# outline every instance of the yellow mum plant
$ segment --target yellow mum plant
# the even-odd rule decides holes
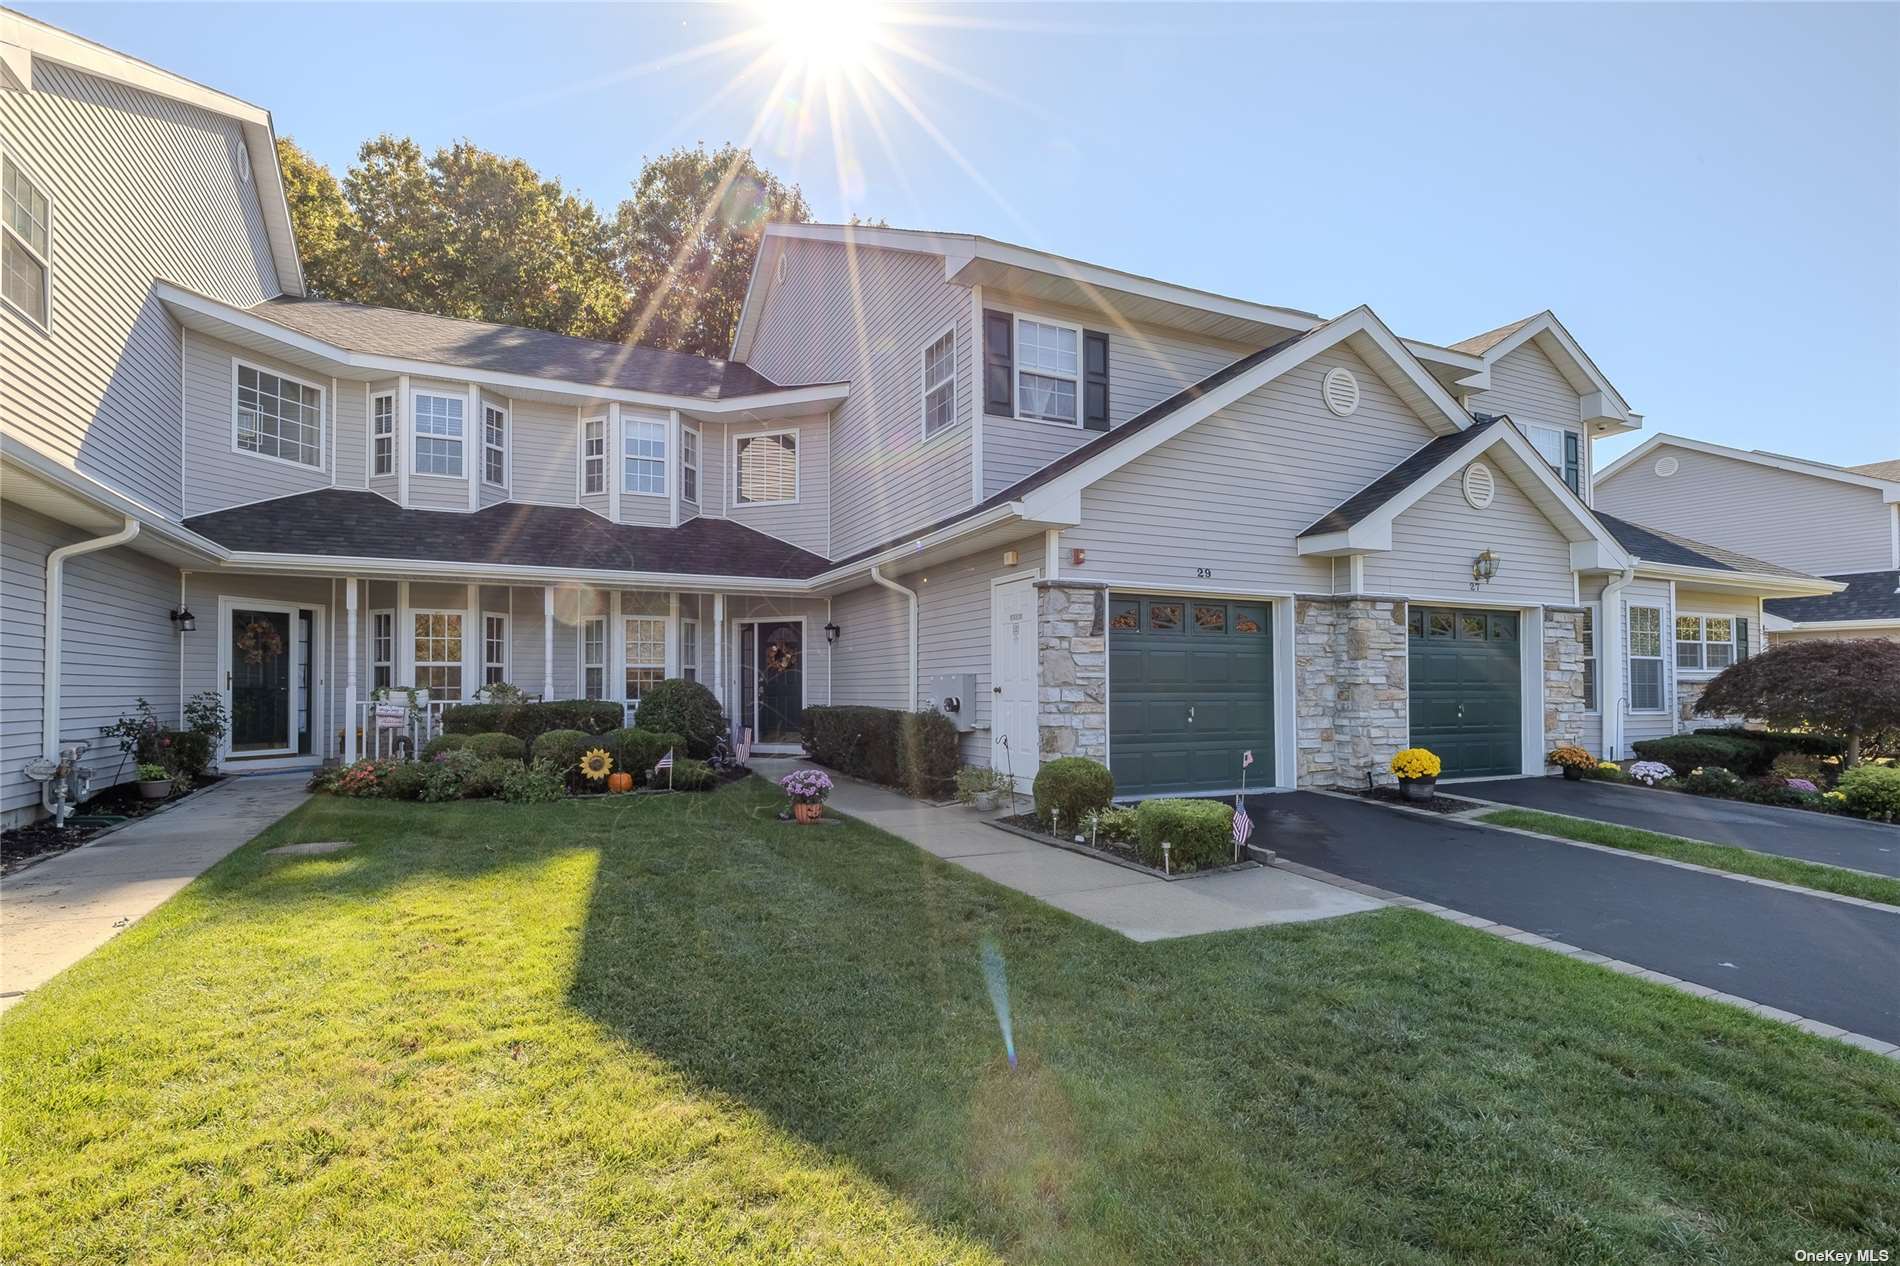
[[[1442,761],[1430,750],[1422,748],[1409,748],[1400,751],[1390,762],[1390,770],[1396,776],[1402,779],[1436,778],[1442,770]]]
[[[585,777],[593,781],[599,781],[607,778],[611,771],[613,763],[610,755],[603,749],[595,748],[587,751],[581,759],[579,768]]]

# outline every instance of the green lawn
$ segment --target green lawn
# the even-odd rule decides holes
[[[1572,816],[1521,809],[1506,809],[1483,814],[1479,820],[1490,824],[1539,832],[1771,880],[1797,886],[1900,906],[1900,880],[1736,847],[1715,844]]]
[[[863,826],[793,829],[770,820],[778,798],[756,781],[714,795],[525,807],[313,801],[103,950],[0,1017],[0,1257],[9,1262],[1240,1262],[1786,1262],[1796,1249],[1900,1244],[1900,1065],[1741,1013],[1407,911],[1140,946],[992,885]],[[981,967],[986,943],[1005,961],[1022,1066],[1008,1069]],[[267,858],[265,844],[343,838],[360,846],[330,857]]]

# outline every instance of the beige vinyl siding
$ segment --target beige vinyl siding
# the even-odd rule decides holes
[[[0,91],[0,146],[33,178],[53,204],[51,334],[0,303],[0,416],[24,442],[173,516],[182,513],[179,331],[151,293],[153,278],[165,278],[229,303],[247,307],[280,292],[253,186],[240,182],[237,165],[240,125],[221,116],[33,58],[33,92]]]
[[[762,310],[750,365],[782,384],[850,380],[850,396],[832,417],[830,539],[833,556],[843,556],[960,510],[973,502],[971,469],[974,344],[970,290],[944,281],[942,257],[870,248],[849,252],[839,243],[786,241],[786,280],[771,287]],[[957,334],[958,361],[956,423],[927,440],[922,437],[922,349],[954,324]]]
[[[1043,540],[1039,534],[897,579],[920,593],[919,680],[943,673],[974,673],[976,685],[968,705],[973,707],[974,730],[961,736],[962,759],[968,764],[990,764],[992,587],[995,580],[1026,574],[1043,556]],[[1016,568],[1004,565],[1004,550],[1015,549],[1020,561]],[[920,698],[920,707],[930,702]]]
[[[1494,461],[1496,493],[1490,506],[1480,511],[1468,503],[1455,476],[1432,490],[1394,520],[1391,552],[1366,555],[1363,581],[1368,592],[1399,595],[1414,599],[1460,600],[1524,605],[1569,604],[1574,594],[1568,541]],[[1471,589],[1473,556],[1488,547],[1502,559],[1496,578],[1475,591]]]
[[[1678,615],[1697,615],[1740,618],[1749,620],[1749,655],[1759,654],[1763,648],[1762,617],[1757,596],[1695,589],[1679,584],[1676,595],[1676,607]],[[1678,674],[1685,680],[1707,680],[1716,675],[1714,671],[1681,669]]]
[[[329,449],[333,466],[336,486],[357,489],[368,487],[367,424],[366,399],[361,382],[344,379],[326,379],[321,382],[328,398],[326,403],[332,426]]]
[[[824,706],[831,702],[836,681],[832,647],[825,640],[824,627],[827,622],[827,604],[824,598],[803,598],[732,595],[726,598],[726,613],[729,625],[726,638],[727,680],[730,684],[727,712],[736,727],[740,713],[737,692],[742,679],[738,673],[740,645],[740,620],[766,621],[804,618],[803,650],[805,705]],[[713,662],[709,654],[702,661],[702,667]],[[837,619],[834,609],[829,618]],[[662,596],[661,614],[665,610]]]
[[[828,419],[820,416],[760,427],[729,426],[723,465],[729,478],[736,478],[736,446],[747,436],[790,430],[796,431],[798,491],[796,504],[738,502],[736,488],[726,489],[731,500],[724,513],[733,521],[790,542],[818,554],[827,555],[830,514],[829,477],[830,467]]]
[[[699,512],[707,517],[725,517],[730,496],[729,481],[730,477],[731,429],[724,425],[709,423],[700,423],[701,447],[699,484]]]
[[[834,597],[831,618],[841,629],[834,662],[833,697],[838,704],[902,709],[909,705],[905,677],[908,659],[908,603],[899,595],[874,584]]]
[[[191,330],[184,330],[184,514],[193,515],[331,486],[336,397],[329,380],[293,366],[231,346]],[[320,467],[307,467],[236,449],[235,373],[239,362],[319,388],[323,394],[324,433]]]
[[[1086,565],[1063,572],[1079,579],[1244,593],[1327,592],[1332,588],[1332,559],[1297,556],[1296,534],[1433,437],[1427,427],[1351,350],[1341,345],[1322,353],[1093,485],[1083,493],[1083,522],[1062,534],[1063,557],[1075,546],[1087,550]],[[1335,365],[1351,369],[1361,384],[1361,405],[1351,417],[1337,418],[1320,402],[1320,378]],[[1198,577],[1197,568],[1210,568],[1212,577]]]
[[[168,614],[177,607],[179,581],[177,568],[123,546],[69,559],[65,565],[60,741],[86,741],[92,748],[85,761],[95,772],[94,786],[101,789],[130,778],[134,771],[100,730],[133,710],[137,697],[146,697],[165,726],[178,724],[179,640]],[[52,549],[98,535],[58,523],[12,503],[0,505],[0,760],[0,822],[36,817],[40,785],[24,777],[23,765],[41,754],[46,558]]]
[[[1018,300],[999,292],[985,291],[983,307],[1030,317],[1042,316],[1109,334],[1109,412],[1111,427],[1119,425],[1157,403],[1258,349],[1241,345],[1196,338],[1153,327],[1120,325],[1070,309]],[[1095,434],[1081,428],[985,414],[983,453],[985,496],[993,494],[1080,445]]]
[[[571,506],[577,504],[579,484],[578,425],[573,407],[518,399],[512,401],[511,424],[512,497],[518,501]]]
[[[1661,610],[1663,637],[1663,710],[1659,712],[1638,712],[1629,707],[1630,677],[1626,666],[1618,675],[1621,684],[1619,705],[1625,709],[1624,738],[1627,743],[1676,733],[1675,691],[1677,678],[1672,637],[1674,612],[1669,582],[1639,578],[1621,589],[1617,612],[1605,612],[1605,619],[1624,619],[1623,608],[1640,606],[1655,607]],[[1629,640],[1624,626],[1617,639],[1620,651],[1627,657]]]
[[[1579,421],[1581,396],[1533,339],[1499,359],[1491,368],[1491,390],[1473,394],[1466,404],[1476,412],[1508,415],[1522,427],[1535,423],[1560,428],[1579,435],[1580,487],[1587,501],[1591,484],[1591,442]]]

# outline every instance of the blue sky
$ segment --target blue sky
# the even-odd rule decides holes
[[[869,109],[847,102],[836,131],[819,91],[770,92],[779,60],[741,76],[761,44],[681,58],[759,27],[758,11],[664,6],[64,5],[12,2],[27,12],[270,108],[278,127],[340,172],[364,137],[390,130],[434,147],[460,137],[520,157],[611,209],[645,157],[690,142],[756,139],[762,162],[802,186],[820,219],[880,215],[894,225],[977,232],[1224,293],[1332,314],[1367,302],[1404,335],[1446,343],[1552,307],[1654,430],[1850,463],[1900,457],[1900,21],[1900,5],[934,7],[888,31],[916,55],[875,54],[922,123],[872,80]]]

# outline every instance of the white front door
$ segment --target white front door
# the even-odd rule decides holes
[[[992,767],[1012,774],[1020,787],[1027,790],[1038,768],[1038,702],[1039,668],[1036,575],[1032,574],[992,586]]]

